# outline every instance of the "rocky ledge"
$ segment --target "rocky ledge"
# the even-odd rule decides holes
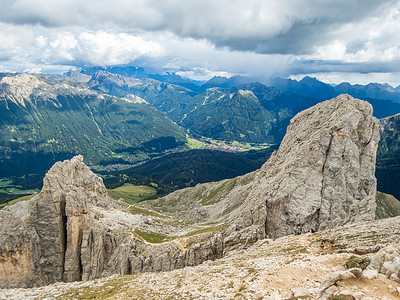
[[[208,184],[203,191],[210,191],[210,185],[231,187],[217,199],[212,198],[219,192],[206,196],[200,193],[196,199],[186,199],[191,191],[179,192],[179,199],[188,203],[200,201],[201,206],[219,207],[221,214],[212,215],[212,209],[200,211],[196,218],[197,223],[192,222],[193,211],[166,214],[135,206],[128,206],[109,197],[101,180],[84,164],[81,156],[54,165],[45,177],[42,191],[29,201],[15,204],[0,212],[0,287],[27,287],[43,285],[61,281],[89,280],[113,274],[129,274],[152,271],[169,271],[224,257],[228,252],[249,247],[258,240],[332,228],[354,222],[373,220],[375,215],[376,180],[374,176],[376,151],[379,139],[379,128],[377,120],[372,115],[372,106],[366,102],[354,99],[347,95],[342,95],[334,99],[323,102],[299,114],[293,118],[286,135],[279,149],[258,172],[236,179],[232,187],[230,182]],[[228,205],[229,209],[222,209],[221,203]],[[202,190],[202,185],[195,188]],[[234,205],[229,206],[232,199]]]

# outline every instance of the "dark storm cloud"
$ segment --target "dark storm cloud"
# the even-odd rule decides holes
[[[354,1],[333,0],[255,0],[251,1],[225,0],[221,1],[209,0],[169,0],[130,1],[120,0],[109,1],[103,0],[90,0],[86,1],[68,0],[49,1],[41,0],[20,0],[12,1],[4,0],[0,2],[6,13],[0,15],[0,21],[15,24],[39,24],[45,27],[56,27],[77,26],[100,29],[116,27],[126,31],[167,31],[172,32],[181,37],[189,37],[197,39],[206,39],[218,46],[226,46],[233,50],[246,51],[254,51],[258,53],[270,53],[297,54],[310,53],[315,45],[323,44],[341,26],[349,22],[355,22],[374,14],[391,1],[352,0]]]
[[[239,74],[262,78],[323,72],[395,72],[399,69],[400,47],[398,36],[400,29],[400,1],[342,0],[167,0],[0,0],[0,70],[29,70],[64,69],[75,66],[88,65],[102,65],[141,64],[161,70],[181,71],[190,74]]]
[[[292,64],[291,69],[292,74],[318,73],[329,72],[355,72],[363,74],[374,73],[392,73],[399,72],[400,68],[400,59],[398,59],[388,62],[352,62],[348,63],[340,61],[335,61],[303,60],[298,61]]]

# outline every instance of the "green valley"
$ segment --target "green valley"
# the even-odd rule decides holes
[[[29,173],[45,171],[56,161],[68,158],[76,154],[82,154],[88,164],[105,163],[112,161],[120,161],[121,153],[126,153],[132,155],[145,152],[158,152],[182,146],[186,143],[186,132],[149,104],[141,103],[136,103],[113,96],[99,94],[78,83],[57,83],[45,80],[39,76],[22,74],[3,77],[0,92],[0,164],[0,178]]]

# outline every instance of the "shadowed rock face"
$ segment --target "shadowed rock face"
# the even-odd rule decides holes
[[[242,228],[256,226],[258,238],[269,237],[275,238],[281,236],[331,228],[351,222],[373,220],[375,216],[376,183],[375,172],[375,161],[379,138],[379,125],[377,119],[372,116],[372,106],[365,101],[354,99],[346,94],[321,103],[296,115],[291,121],[280,147],[262,167],[256,176],[252,190],[240,211],[238,225]]]
[[[280,147],[256,174],[252,185],[243,179],[243,188],[235,187],[240,193],[238,208],[222,219],[216,230],[199,232],[199,227],[205,224],[182,224],[181,220],[166,216],[132,214],[126,210],[126,205],[110,198],[102,182],[83,162],[82,156],[78,156],[69,161],[56,163],[46,175],[41,193],[28,201],[18,203],[0,212],[0,287],[30,287],[61,281],[86,280],[112,274],[128,274],[151,271],[167,271],[197,264],[222,257],[228,251],[254,243],[257,239],[303,233],[307,231],[331,228],[347,223],[374,219],[375,211],[376,180],[374,174],[376,153],[379,137],[378,121],[372,117],[372,107],[366,102],[343,95],[334,99],[323,102],[297,115],[292,121]],[[136,234],[136,230],[149,233],[169,235],[172,241],[156,244],[149,243]],[[233,199],[232,193],[223,193],[222,197]],[[213,185],[209,183],[203,188],[210,191]],[[180,194],[191,195],[189,188]],[[185,213],[179,212],[179,218],[185,219]],[[218,199],[224,203],[230,200]],[[199,190],[201,186],[193,188]]]
[[[8,286],[30,286],[65,280],[66,281],[82,280],[82,269],[81,250],[82,236],[90,220],[89,212],[91,205],[107,209],[119,207],[118,203],[109,197],[101,178],[97,177],[83,162],[82,156],[76,156],[70,161],[56,163],[45,176],[42,192],[29,201],[17,204],[9,210],[2,211],[0,215],[0,269],[1,287]]]

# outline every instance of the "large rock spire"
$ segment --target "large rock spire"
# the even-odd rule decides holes
[[[336,98],[323,102],[296,115],[291,121],[280,147],[262,167],[258,172],[252,189],[240,212],[239,223],[240,227],[257,226],[259,237],[279,237],[284,235],[301,233],[335,227],[347,223],[374,219],[375,215],[376,188],[375,167],[376,155],[379,139],[379,123],[372,115],[372,106],[367,102],[353,98],[348,95],[341,95]]]

